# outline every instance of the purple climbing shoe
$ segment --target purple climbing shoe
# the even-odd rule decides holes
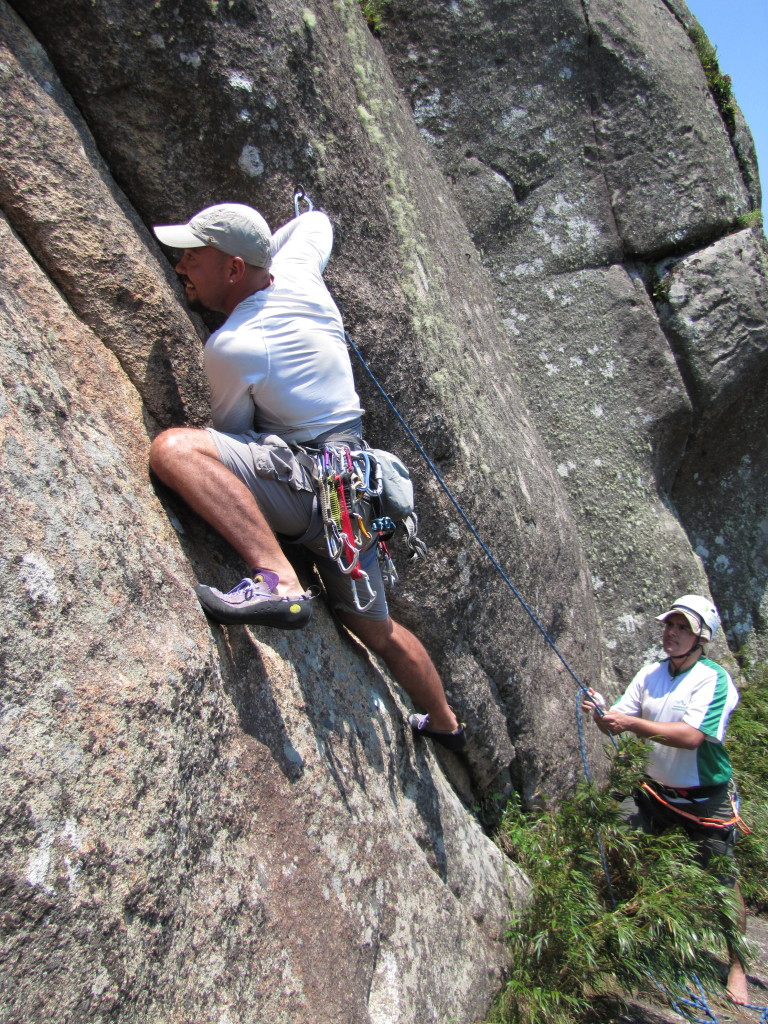
[[[446,748],[454,752],[461,751],[467,743],[464,725],[460,724],[456,731],[442,731],[429,729],[429,715],[414,714],[409,717],[409,723],[415,735],[421,736],[430,739]]]
[[[202,585],[195,586],[195,592],[206,613],[216,622],[229,625],[242,624],[260,625],[289,630],[304,628],[309,622],[312,612],[312,594],[306,593],[293,597],[278,597],[274,592],[279,582],[279,575],[268,570],[256,569],[253,578],[246,578],[226,594],[215,588]]]

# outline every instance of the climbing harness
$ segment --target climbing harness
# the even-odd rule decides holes
[[[697,816],[678,807],[664,798],[658,787],[646,780],[640,780],[639,785],[640,790],[676,815],[692,822],[699,827],[727,831],[732,831],[734,827],[744,835],[751,834],[751,830],[742,819],[739,812],[739,796],[734,782],[729,789],[729,798],[733,814],[728,820]],[[685,798],[685,790],[675,791]]]

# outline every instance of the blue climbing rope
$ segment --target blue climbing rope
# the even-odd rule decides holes
[[[448,486],[441,474],[376,377],[362,354],[346,330],[345,339],[375,386],[405,431],[407,435],[421,456],[489,560],[567,671],[577,684],[580,692],[586,695],[590,694],[589,688],[580,680],[536,616],[503,569]],[[303,186],[299,185],[294,189],[294,208],[296,218],[301,214],[301,202],[307,203],[307,211],[313,210],[314,206]],[[603,715],[602,709],[596,708],[598,714]]]
[[[580,690],[575,694],[576,704],[576,717],[580,748],[586,780],[591,785],[592,779],[588,764],[583,724],[583,717],[581,711],[581,705],[582,695]],[[598,849],[611,903],[614,910],[618,909],[618,904],[612,882],[608,862],[599,828],[596,825],[594,830]],[[611,736],[611,740],[616,748],[616,740]]]
[[[661,985],[649,974],[649,979],[668,1001],[673,1010],[686,1018],[694,1024],[719,1024],[719,1019],[709,1004],[706,992],[698,978],[694,975],[691,980],[692,984],[687,986],[686,996],[676,996]],[[741,1015],[741,1011],[748,1010],[759,1014],[758,1024],[768,1024],[768,1008],[750,1004],[733,1004],[733,1012]],[[691,1017],[690,1013],[698,1013],[703,1015]]]
[[[443,477],[405,420],[373,373],[364,357],[346,330],[345,338],[366,372],[405,431],[410,440],[426,463],[433,475],[493,566],[502,578],[530,619],[578,686],[581,694],[590,695],[590,690],[578,677],[518,590],[491,551],[445,481]],[[602,709],[597,709],[599,714],[603,714]]]

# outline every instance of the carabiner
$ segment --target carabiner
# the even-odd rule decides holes
[[[313,210],[314,206],[310,198],[304,190],[302,186],[297,186],[294,192],[294,204],[295,216],[299,217],[301,212],[300,208],[300,204],[302,200],[307,204],[307,213]]]
[[[352,590],[354,604],[358,611],[363,612],[370,608],[376,599],[376,592],[372,589],[368,575],[361,569],[359,575],[350,581]],[[365,605],[361,604],[358,595],[357,586],[360,581],[365,585],[369,599]]]
[[[380,563],[382,574],[387,585],[394,586],[399,580],[399,576],[384,542],[380,541],[378,547],[377,556]]]
[[[339,554],[336,559],[337,564],[341,572],[345,575],[351,575],[358,567],[360,554],[360,550],[352,544],[346,534],[341,533],[342,543],[342,550]],[[352,556],[352,562],[346,567],[343,562],[344,552],[344,547]]]
[[[344,551],[345,539],[338,529],[335,523],[331,522],[325,524],[325,535],[329,558],[337,560],[342,557]]]

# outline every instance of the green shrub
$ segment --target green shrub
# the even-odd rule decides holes
[[[702,65],[708,85],[730,135],[734,135],[736,128],[736,103],[732,91],[731,77],[723,74],[720,70],[715,48],[701,28],[697,26],[689,28],[689,35],[693,43]]]
[[[717,863],[704,870],[695,861],[695,847],[680,829],[656,837],[623,828],[615,792],[626,792],[641,771],[646,746],[634,737],[620,738],[618,754],[611,752],[609,779],[605,788],[584,783],[556,812],[526,812],[514,801],[507,807],[498,835],[504,851],[525,869],[533,885],[530,903],[510,925],[511,975],[496,1009],[496,1020],[516,1024],[579,1024],[589,1019],[594,999],[662,986],[671,995],[684,995],[693,974],[705,985],[716,984],[718,968],[712,954],[727,960],[727,942],[744,955],[745,942],[738,929],[738,910],[732,890],[716,881]]]
[[[754,227],[762,227],[763,221],[762,212],[759,210],[753,210],[738,217],[735,223],[737,229],[744,229]]]
[[[382,27],[384,13],[389,3],[389,0],[359,0],[360,6],[369,27],[374,34],[379,34]]]
[[[652,275],[649,284],[649,289],[653,302],[657,304],[663,304],[668,302],[671,279],[669,273],[660,273],[656,270]]]
[[[748,903],[760,910],[768,910],[768,765],[765,760],[768,747],[768,663],[761,663],[745,669],[740,684],[741,700],[729,723],[727,743],[742,803],[740,813],[752,831],[750,835],[740,837],[736,850],[742,881],[742,890]]]

